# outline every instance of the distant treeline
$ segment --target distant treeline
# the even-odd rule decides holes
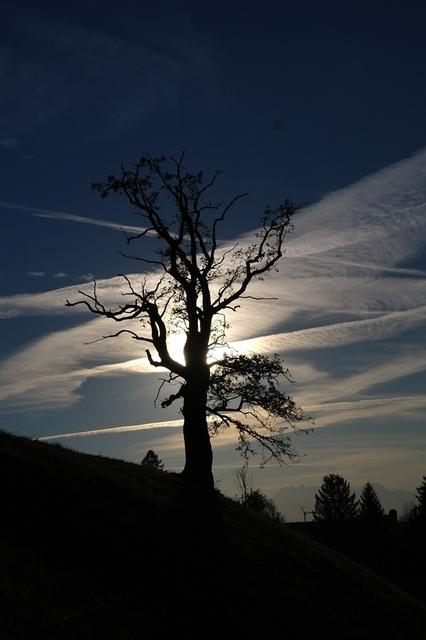
[[[312,520],[289,525],[320,542],[346,555],[357,562],[366,566],[407,592],[426,602],[426,556],[424,549],[426,522],[426,475],[416,490],[415,501],[407,507],[402,517],[398,520],[396,510],[392,509],[386,514],[375,491],[370,483],[366,483],[358,501],[345,478],[331,474],[324,477],[322,485],[316,494]]]
[[[397,511],[391,508],[387,515],[377,494],[370,481],[365,484],[358,500],[355,493],[351,491],[350,483],[337,473],[324,476],[322,484],[315,496],[315,507],[311,510],[303,510],[305,524],[312,515],[313,522],[329,524],[347,523],[357,521],[365,525],[376,526],[386,522],[396,523],[398,519]],[[274,520],[284,522],[286,517],[281,514],[275,502],[269,498],[259,489],[254,487],[249,483],[247,475],[247,468],[245,464],[236,474],[239,492],[235,499],[243,505]],[[422,525],[426,524],[426,476],[423,476],[422,481],[416,490],[416,498],[413,503],[408,505],[400,518],[400,522]],[[142,460],[141,464],[157,470],[164,470],[164,464],[157,454],[151,448]]]
[[[309,512],[313,517],[314,521],[330,523],[348,521],[357,519],[365,523],[377,524],[386,519],[397,522],[397,511],[393,509],[386,515],[379,498],[371,483],[367,482],[362,490],[359,501],[351,490],[349,482],[339,475],[335,474],[325,475],[322,484],[315,497],[315,505],[313,511]],[[423,476],[421,484],[416,488],[416,500],[408,506],[400,519],[405,522],[416,522],[420,524],[426,522],[426,476]]]

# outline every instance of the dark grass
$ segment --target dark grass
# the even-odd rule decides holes
[[[206,637],[213,633],[246,635],[296,632],[301,638],[319,634],[332,638],[425,638],[426,610],[422,604],[364,568],[284,525],[274,523],[217,494],[213,499],[187,493],[179,476],[116,460],[81,454],[59,447],[0,433],[1,530],[0,539],[0,639],[42,638],[59,640],[63,638],[136,639],[148,635],[183,634],[188,637]]]
[[[344,554],[353,560],[365,566],[416,598],[426,604],[426,573],[425,528],[421,521],[414,520],[405,522],[384,519],[375,523],[363,522],[359,520],[328,524],[324,522],[294,523],[287,525],[309,536],[320,543]]]

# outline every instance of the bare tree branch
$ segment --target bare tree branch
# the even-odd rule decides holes
[[[256,443],[263,451],[265,460],[294,457],[287,434],[306,418],[291,397],[282,390],[281,385],[294,382],[278,357],[229,355],[208,363],[212,350],[226,347],[226,334],[229,326],[225,312],[237,312],[243,300],[276,300],[274,297],[255,295],[249,290],[253,281],[261,279],[276,267],[283,255],[284,241],[293,228],[292,219],[299,207],[288,199],[275,209],[267,207],[260,218],[260,229],[255,233],[253,242],[244,248],[238,242],[219,250],[218,230],[229,214],[249,193],[239,193],[224,202],[210,201],[210,195],[220,175],[220,170],[205,178],[203,172],[189,173],[184,166],[184,152],[177,158],[154,157],[145,153],[131,169],[122,166],[118,176],[110,175],[105,182],[92,183],[92,188],[104,198],[112,194],[124,194],[147,227],[135,235],[126,235],[126,242],[136,244],[149,236],[155,239],[157,259],[145,254],[120,252],[122,256],[147,266],[161,269],[161,275],[152,288],[145,277],[137,288],[124,274],[126,303],[108,307],[100,299],[95,281],[92,294],[80,290],[81,299],[65,303],[70,307],[81,305],[96,315],[118,322],[139,321],[141,334],[133,327],[104,336],[98,340],[127,334],[131,339],[148,342],[154,350],[146,352],[150,366],[166,368],[170,377],[163,378],[156,399],[166,383],[180,384],[179,390],[162,401],[161,406],[168,407],[178,400],[182,401],[186,458],[185,472],[198,477],[203,467],[210,481],[212,455],[208,433],[226,427],[236,427],[239,440],[239,448],[244,456],[255,451]],[[184,364],[172,358],[170,344],[174,333],[184,331]],[[214,416],[214,421],[208,428],[206,414]]]
[[[150,343],[154,342],[150,338],[141,336],[130,330],[124,329],[112,334],[106,335],[91,341],[84,343],[88,345],[92,344],[111,338],[117,337],[123,334],[129,334],[133,339]]]

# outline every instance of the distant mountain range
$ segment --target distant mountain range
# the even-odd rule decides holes
[[[280,511],[285,517],[288,522],[296,522],[303,521],[303,513],[301,506],[307,511],[312,511],[315,503],[315,495],[320,487],[312,486],[288,486],[279,490],[272,498]],[[390,509],[396,509],[399,517],[400,516],[404,506],[415,498],[415,491],[401,490],[391,490],[378,483],[371,483],[375,490],[386,512]],[[359,497],[363,487],[353,489]],[[312,516],[308,515],[307,519],[311,520]]]

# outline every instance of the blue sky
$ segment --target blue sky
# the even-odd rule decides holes
[[[291,393],[316,419],[314,433],[294,439],[303,457],[298,464],[253,471],[255,484],[270,492],[291,484],[319,484],[324,474],[337,471],[358,485],[368,480],[394,488],[414,488],[425,471],[425,314],[426,308],[425,193],[426,151],[423,4],[391,2],[355,3],[305,2],[279,8],[274,4],[217,3],[214,11],[197,3],[160,3],[156,8],[124,2],[114,15],[96,1],[64,8],[50,3],[20,3],[19,10],[6,1],[0,49],[0,156],[2,160],[0,203],[0,377],[0,427],[34,437],[149,424],[142,429],[79,436],[59,441],[82,450],[135,460],[153,446],[170,468],[179,468],[183,462],[178,412],[152,406],[159,372],[151,373],[131,340],[84,345],[104,331],[103,321],[64,307],[64,300],[96,277],[108,298],[114,301],[121,288],[116,273],[138,274],[138,270],[117,253],[124,246],[120,227],[139,223],[123,199],[101,201],[88,187],[145,151],[155,154],[177,154],[185,147],[188,169],[224,170],[217,192],[218,199],[248,190],[252,194],[224,228],[223,243],[249,240],[263,207],[290,197],[305,205],[297,217],[280,270],[258,286],[280,299],[275,303],[247,303],[233,320],[229,338],[244,350],[281,353],[297,382]],[[235,493],[234,471],[239,465],[231,434],[215,445],[216,476],[225,492]]]

